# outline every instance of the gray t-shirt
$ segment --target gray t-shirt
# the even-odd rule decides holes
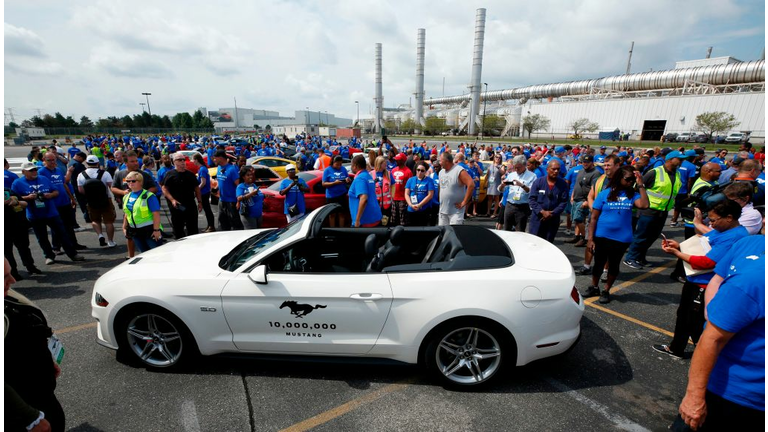
[[[581,202],[586,200],[591,188],[602,174],[595,168],[590,171],[584,170],[579,171],[576,177],[573,192],[573,202]]]
[[[457,209],[454,205],[462,202],[466,193],[466,187],[459,181],[459,177],[464,168],[456,164],[449,171],[441,170],[439,174],[440,191],[439,192],[439,214],[457,214],[465,211],[463,209]]]

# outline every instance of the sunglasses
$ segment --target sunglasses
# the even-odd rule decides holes
[[[418,169],[415,171],[420,172],[426,172],[426,170],[424,169]]]
[[[623,180],[630,182],[630,181],[634,181],[635,179],[635,177],[623,177]]]
[[[137,180],[127,180],[124,182],[129,183],[134,183],[139,181]]]

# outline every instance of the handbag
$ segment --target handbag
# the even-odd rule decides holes
[[[288,207],[288,215],[292,217],[295,217],[299,215],[301,213],[297,204],[294,204]]]

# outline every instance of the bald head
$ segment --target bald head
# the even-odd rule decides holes
[[[717,163],[710,162],[703,165],[701,169],[700,176],[703,180],[710,182],[715,180],[719,178],[721,171],[721,166]]]
[[[463,153],[457,153],[454,159],[455,159],[455,163],[459,163],[464,161],[465,157]]]
[[[759,175],[762,168],[759,163],[753,159],[745,159],[740,165],[738,171],[738,177],[749,177],[755,180]]]

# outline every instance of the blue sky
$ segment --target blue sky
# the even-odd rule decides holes
[[[44,112],[95,118],[141,112],[142,92],[151,92],[152,113],[171,115],[203,106],[213,109],[232,106],[233,96],[241,107],[276,110],[285,116],[305,107],[354,119],[356,99],[360,101],[360,114],[367,114],[373,98],[374,43],[383,43],[385,107],[407,104],[414,91],[416,30],[426,28],[425,90],[428,98],[441,96],[444,76],[446,96],[465,93],[470,79],[474,18],[477,7],[487,8],[483,79],[491,90],[620,74],[625,70],[630,41],[635,41],[632,72],[673,68],[675,61],[703,58],[708,46],[713,46],[713,57],[730,55],[742,60],[758,59],[765,44],[765,2],[717,0],[685,1],[650,0],[630,1],[491,0],[482,2],[450,0],[441,2],[352,0],[324,1],[164,1],[6,0],[4,7],[5,46],[4,105],[13,108],[18,119],[31,117],[37,108]]]

